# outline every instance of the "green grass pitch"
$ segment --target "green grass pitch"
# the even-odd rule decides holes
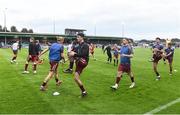
[[[96,49],[95,54],[97,61],[94,61],[91,57],[88,67],[86,68],[81,76],[81,80],[82,80],[88,92],[88,96],[84,98],[79,98],[80,90],[73,80],[73,75],[69,74],[63,74],[62,69],[68,68],[68,63],[59,66],[60,80],[61,78],[63,82],[60,87],[56,87],[54,78],[48,83],[48,90],[44,92],[39,91],[39,88],[43,80],[48,73],[49,69],[48,54],[47,54],[42,57],[46,60],[43,65],[39,65],[37,70],[37,74],[35,76],[32,72],[32,66],[30,63],[29,68],[30,74],[23,75],[22,73],[27,55],[27,49],[20,50],[17,60],[18,64],[10,64],[10,60],[12,56],[12,51],[9,49],[0,49],[0,113],[4,113],[9,114],[13,113],[18,114],[38,114],[75,113],[79,114],[82,113],[91,113],[95,114],[104,113],[110,114],[111,113],[131,113],[142,114],[152,110],[162,105],[164,105],[180,97],[180,49],[175,49],[175,54],[173,66],[176,71],[171,78],[169,75],[169,71],[168,64],[164,65],[162,60],[159,63],[159,71],[162,78],[160,81],[155,81],[155,75],[152,69],[152,63],[147,61],[151,57],[151,53],[150,49],[137,48],[134,52],[135,52],[134,58],[132,60],[132,69],[135,75],[136,87],[132,89],[129,89],[130,81],[129,77],[126,74],[121,81],[119,89],[115,91],[111,90],[110,86],[114,84],[117,68],[112,65],[114,64],[106,64],[106,55],[102,53],[101,49]],[[173,105],[159,112],[159,113],[164,114],[171,114],[176,113],[180,114],[180,102]],[[60,96],[55,96],[51,95],[56,91],[60,92]]]

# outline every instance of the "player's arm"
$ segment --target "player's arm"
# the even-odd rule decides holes
[[[106,52],[107,48],[108,47],[106,47],[103,52],[104,54]]]
[[[122,58],[123,57],[133,58],[133,53],[131,48],[129,46],[129,50],[128,54],[121,54]]]
[[[62,47],[60,55],[61,55],[61,58],[65,64],[64,50],[64,47]]]
[[[43,50],[39,55],[38,57],[39,57],[46,53],[49,49],[48,47],[47,49]]]
[[[173,53],[171,52],[168,54],[164,56],[167,57],[171,55]]]
[[[171,52],[164,56],[167,57],[173,54],[174,52],[174,48]]]
[[[128,54],[130,55],[126,54],[121,54],[122,57],[126,57],[133,58],[133,54]]]

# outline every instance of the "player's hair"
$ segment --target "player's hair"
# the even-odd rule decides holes
[[[57,37],[57,41],[63,41],[64,39],[64,37],[60,36],[61,37]]]
[[[83,38],[86,36],[82,33],[78,33],[77,36],[79,36]]]
[[[36,43],[39,43],[39,40],[36,40]]]
[[[35,38],[34,37],[30,37],[30,40],[34,41],[32,42],[34,43],[35,42]]]
[[[168,43],[168,45],[172,46],[172,43]]]
[[[127,38],[122,38],[125,39],[129,44],[129,39]]]
[[[158,36],[156,39],[157,40],[161,40]]]

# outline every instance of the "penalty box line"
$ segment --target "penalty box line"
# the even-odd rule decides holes
[[[145,115],[149,115],[154,114],[160,112],[160,111],[165,109],[177,103],[180,103],[180,98],[179,98],[175,100],[170,102],[165,105],[160,106],[144,114]]]

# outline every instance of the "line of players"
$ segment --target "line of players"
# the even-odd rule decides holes
[[[51,44],[51,46],[43,51],[41,53],[41,47],[40,49],[39,41],[35,41],[32,37],[30,41],[27,60],[25,64],[24,70],[23,74],[27,74],[30,72],[27,70],[30,60],[33,64],[33,73],[36,73],[36,68],[38,63],[41,56],[48,51],[49,51],[49,58],[50,70],[48,74],[45,78],[43,82],[40,87],[40,91],[45,91],[47,87],[48,82],[54,75],[55,77],[56,85],[59,86],[62,82],[63,81],[59,80],[58,67],[59,63],[62,59],[65,63],[64,52],[64,45],[63,47],[64,38],[62,37],[58,37],[56,43]],[[80,33],[77,36],[77,42],[79,43],[72,42],[68,47],[68,53],[67,53],[70,64],[68,69],[64,70],[65,73],[73,73],[73,66],[75,61],[76,67],[74,77],[75,82],[76,82],[79,87],[80,88],[82,97],[83,97],[87,95],[87,91],[86,91],[82,82],[80,79],[80,76],[85,67],[88,65],[89,59],[89,53],[93,56],[94,60],[94,53],[95,45],[92,44],[88,45],[84,40],[84,34]],[[115,44],[112,49],[110,46],[108,46],[104,49],[103,47],[103,52],[107,51],[108,59],[110,63],[112,59],[111,51],[113,48],[114,54],[114,65],[119,63],[118,62],[119,55],[120,53],[120,63],[117,71],[117,75],[115,83],[115,85],[111,86],[112,89],[116,89],[119,87],[119,83],[122,77],[123,73],[127,73],[130,77],[131,81],[131,84],[129,88],[133,88],[135,86],[135,82],[133,73],[131,67],[131,58],[133,58],[133,51],[132,42],[127,39],[123,39],[121,48],[120,48],[116,45]],[[170,75],[172,75],[172,65],[174,50],[171,45],[171,43],[168,43],[167,47],[163,52],[163,45],[160,44],[160,38],[156,38],[156,43],[153,47],[153,55],[151,60],[149,60],[153,62],[154,73],[155,72],[157,76],[156,80],[160,80],[160,75],[157,70],[157,66],[160,59],[167,59],[169,63],[170,71]],[[14,63],[16,59],[17,55],[18,47],[18,41],[12,45],[12,50],[14,54],[13,59],[12,57],[11,63]]]

